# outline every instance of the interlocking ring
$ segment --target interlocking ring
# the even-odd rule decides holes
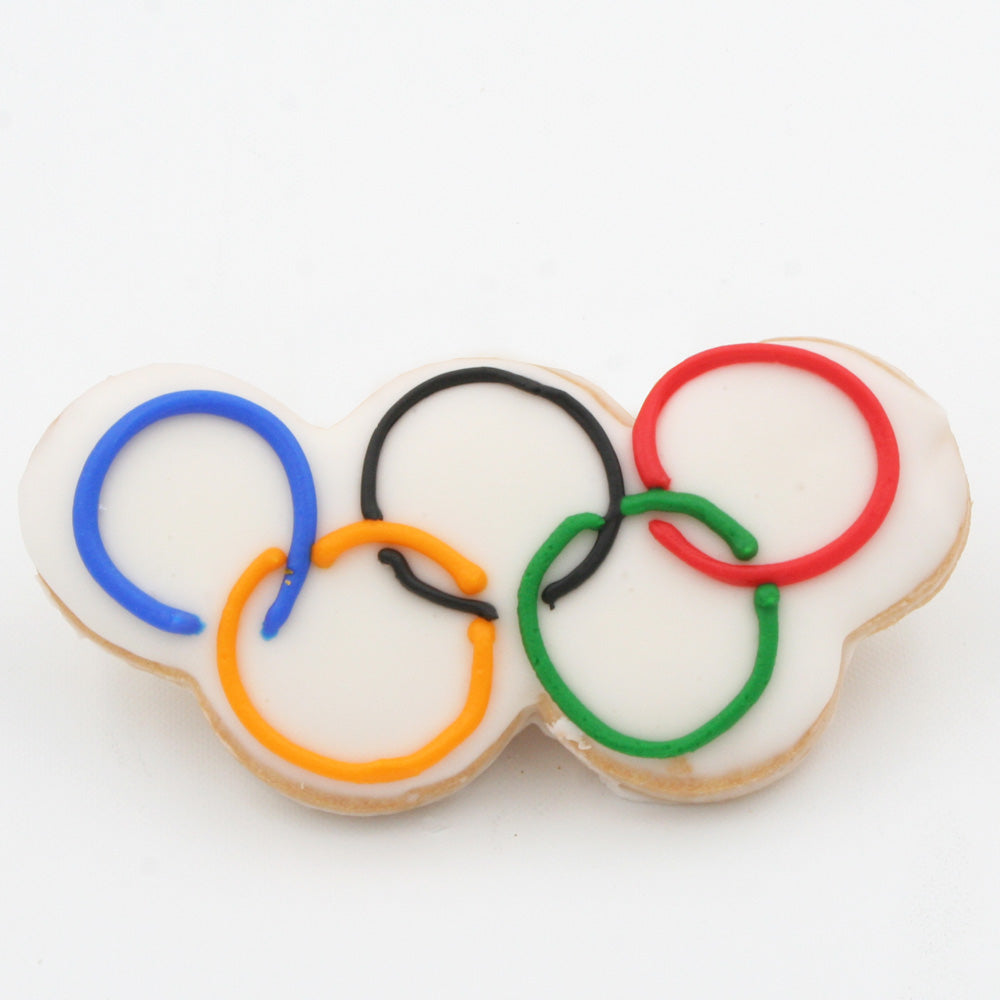
[[[456,387],[477,384],[500,384],[547,401],[558,407],[580,427],[595,447],[607,481],[609,500],[605,520],[590,551],[579,564],[560,579],[549,583],[542,597],[551,607],[563,596],[580,586],[598,569],[613,545],[621,520],[619,509],[624,492],[624,479],[619,459],[604,428],[591,412],[570,393],[514,372],[494,367],[476,367],[455,370],[432,377],[414,387],[393,404],[379,422],[370,440],[363,462],[361,488],[362,517],[378,520],[383,516],[377,497],[377,472],[383,446],[390,431],[409,410],[432,395]],[[444,595],[411,575],[412,589],[431,601],[453,607],[461,607],[461,601]]]
[[[73,529],[78,552],[94,580],[115,600],[141,620],[161,630],[178,634],[199,634],[205,627],[198,615],[172,607],[152,597],[124,576],[108,555],[99,528],[99,499],[108,471],[123,447],[139,432],[167,417],[194,414],[212,415],[232,420],[253,430],[270,445],[279,458],[287,476],[293,503],[293,530],[284,581],[264,620],[262,633],[267,639],[275,636],[288,617],[306,578],[317,524],[317,497],[309,463],[297,439],[282,421],[265,408],[233,394],[208,390],[187,390],[160,395],[132,409],[108,429],[88,456],[76,486],[73,507]]]
[[[227,700],[245,729],[262,745],[289,763],[321,776],[354,783],[385,783],[418,775],[443,759],[475,731],[484,717],[492,689],[494,625],[481,617],[474,618],[467,631],[473,650],[468,696],[459,715],[427,744],[406,755],[356,762],[324,755],[299,744],[273,726],[258,709],[242,682],[236,648],[240,621],[245,604],[260,582],[269,574],[285,567],[285,554],[278,548],[267,549],[244,571],[231,592],[221,617],[217,640],[218,673]],[[449,573],[463,593],[478,593],[486,584],[485,572],[434,536],[410,526],[380,521],[362,521],[340,528],[318,540],[311,555],[315,566],[328,569],[343,552],[362,544],[378,543],[404,546],[429,557]]]
[[[732,365],[754,363],[775,363],[813,373],[840,390],[855,404],[869,428],[877,458],[877,475],[870,498],[856,520],[837,538],[809,554],[785,561],[756,565],[736,565],[714,558],[696,548],[676,527],[661,520],[653,520],[648,527],[656,539],[672,553],[697,570],[721,582],[744,586],[755,586],[768,582],[781,586],[801,582],[833,569],[861,549],[881,526],[893,502],[899,479],[899,452],[893,428],[882,405],[868,386],[849,370],[826,357],[801,348],[776,343],[754,343],[719,347],[690,357],[663,376],[645,400],[633,429],[633,447],[638,472],[646,487],[668,489],[671,483],[657,452],[656,424],[670,398],[684,385],[708,371]]]
[[[567,545],[583,531],[599,531],[604,519],[598,514],[584,513],[566,518],[533,556],[522,578],[518,596],[518,612],[523,644],[539,681],[564,715],[584,733],[606,748],[638,758],[670,758],[690,753],[712,741],[736,724],[758,700],[772,677],[777,651],[779,589],[771,582],[756,586],[754,604],[758,625],[758,644],[753,667],[747,680],[728,704],[709,720],[687,734],[662,740],[643,739],[623,732],[608,724],[580,699],[560,673],[544,644],[538,614],[540,589],[546,572]],[[722,538],[737,558],[750,558],[756,551],[756,542],[744,528],[706,499],[690,494],[654,490],[625,498],[621,504],[623,517],[654,511],[678,513],[696,518]]]

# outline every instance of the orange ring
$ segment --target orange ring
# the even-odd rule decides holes
[[[494,624],[476,617],[467,628],[473,651],[468,697],[459,715],[427,744],[407,755],[356,762],[326,756],[297,744],[272,726],[258,711],[241,681],[236,650],[239,623],[247,600],[265,576],[286,566],[286,554],[273,547],[257,557],[239,578],[228,598],[220,620],[217,641],[217,663],[223,691],[240,722],[260,744],[288,762],[323,777],[356,783],[391,782],[416,776],[444,758],[474,732],[485,715],[492,689]],[[476,593],[486,586],[486,575],[482,570],[435,537],[411,526],[379,521],[362,521],[343,527],[319,540],[313,547],[313,564],[326,568],[343,552],[360,544],[377,543],[406,546],[433,559],[452,576],[465,593]]]

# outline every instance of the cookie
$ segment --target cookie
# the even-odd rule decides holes
[[[802,341],[724,346],[684,360],[657,381],[634,421],[592,385],[560,372],[525,364],[476,359],[432,366],[396,379],[332,429],[312,426],[256,389],[215,371],[159,365],[109,379],[80,398],[48,429],[31,458],[20,491],[23,534],[42,581],[74,625],[134,663],[190,686],[225,745],[257,775],[302,802],[343,813],[384,813],[413,807],[457,790],[487,766],[520,729],[534,721],[613,787],[650,798],[677,801],[723,799],[769,783],[802,757],[830,715],[854,643],[920,605],[941,587],[962,552],[969,521],[968,487],[956,445],[940,408],[895,369],[842,344]]]

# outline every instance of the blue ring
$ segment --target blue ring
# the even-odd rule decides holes
[[[284,468],[293,497],[293,531],[284,578],[277,596],[265,616],[261,635],[272,639],[286,621],[306,579],[317,528],[317,504],[315,486],[309,463],[298,441],[286,425],[268,410],[237,395],[211,390],[187,390],[160,395],[134,408],[106,431],[88,457],[77,484],[73,506],[73,530],[79,554],[94,580],[117,602],[141,620],[163,631],[185,635],[198,634],[205,626],[197,615],[166,605],[133,584],[115,565],[105,548],[99,529],[99,499],[107,473],[122,448],[139,432],[166,417],[191,414],[205,414],[228,418],[253,430],[273,448]]]

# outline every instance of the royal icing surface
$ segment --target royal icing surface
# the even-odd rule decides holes
[[[475,775],[522,725],[535,720],[608,780],[648,795],[679,798],[732,794],[768,779],[805,739],[837,691],[847,637],[924,586],[933,591],[956,557],[968,513],[968,485],[941,409],[898,374],[848,347],[805,341],[731,348],[683,363],[657,385],[634,428],[590,389],[559,373],[525,364],[466,361],[428,367],[393,381],[332,429],[316,428],[253,388],[216,372],[173,366],[148,368],[109,380],[76,401],[41,439],[21,485],[22,526],[39,574],[67,609],[96,636],[194,686],[213,724],[238,756],[288,794],[330,809],[370,812],[401,808],[446,793]]]

